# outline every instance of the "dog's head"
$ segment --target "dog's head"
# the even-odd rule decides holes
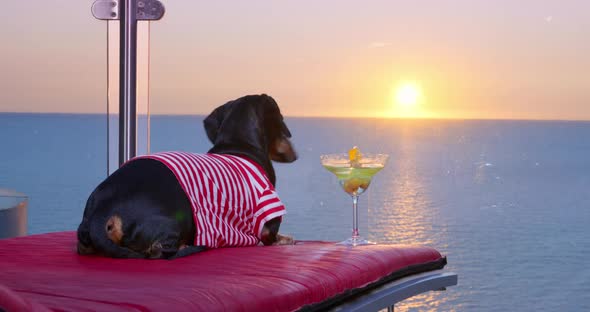
[[[274,171],[269,160],[287,163],[295,161],[297,156],[290,140],[291,134],[284,120],[276,101],[265,93],[261,95],[248,95],[229,102],[215,109],[204,121],[204,125],[208,138],[215,146],[208,152],[215,153],[224,153],[242,155],[249,157],[260,164],[267,172],[272,183],[275,183]]]

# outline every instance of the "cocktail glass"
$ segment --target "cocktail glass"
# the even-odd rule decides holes
[[[389,156],[386,154],[378,154],[364,153],[360,156],[360,152],[355,156],[353,149],[349,153],[329,154],[320,156],[321,163],[324,168],[336,175],[340,185],[344,191],[352,197],[353,215],[353,224],[352,237],[344,241],[337,243],[339,244],[351,246],[374,244],[360,236],[358,228],[358,197],[367,190],[374,175],[385,167]]]

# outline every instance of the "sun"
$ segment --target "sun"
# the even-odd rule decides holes
[[[392,96],[393,104],[390,109],[390,116],[400,118],[419,118],[425,116],[421,106],[424,98],[420,84],[413,81],[402,81],[397,86],[392,89]]]
[[[422,94],[420,86],[416,83],[412,82],[404,82],[397,87],[395,94],[395,98],[396,104],[406,109],[416,106],[418,104]]]

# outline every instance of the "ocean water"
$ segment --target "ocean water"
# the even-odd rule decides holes
[[[411,298],[395,306],[397,311],[590,311],[590,269],[587,264],[590,253],[590,122],[508,121],[464,121],[287,118],[300,159],[294,164],[277,164],[277,189],[288,210],[281,230],[300,239],[325,240],[343,240],[350,235],[352,214],[350,198],[340,189],[335,178],[320,166],[319,154],[344,151],[355,145],[366,151],[387,153],[391,156],[387,167],[376,175],[370,188],[360,199],[361,234],[380,242],[427,245],[436,248],[448,257],[447,270],[459,273],[459,285],[442,292],[434,292]],[[106,177],[106,117],[98,115],[0,114],[0,188],[14,189],[29,195],[29,234],[76,229],[80,221],[86,199],[95,186]],[[152,151],[177,150],[204,152],[210,147],[202,128],[202,116],[152,116]]]

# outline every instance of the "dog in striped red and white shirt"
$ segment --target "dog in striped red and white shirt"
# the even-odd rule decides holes
[[[196,154],[183,152],[167,152],[141,156],[131,159],[112,174],[95,189],[88,199],[81,224],[78,229],[78,254],[96,254],[119,258],[163,258],[170,259],[188,255],[210,248],[279,244],[293,244],[293,238],[277,233],[286,210],[275,190],[276,179],[272,161],[288,163],[295,161],[297,157],[290,140],[291,134],[284,121],[278,105],[272,97],[264,94],[246,96],[227,103],[215,109],[204,121],[205,130],[213,145],[207,154]]]

